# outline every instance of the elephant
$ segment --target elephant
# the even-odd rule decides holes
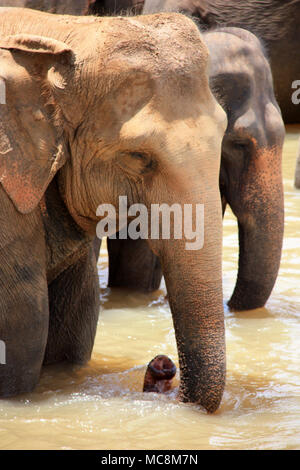
[[[257,37],[248,31],[238,28],[219,28],[214,31],[209,30],[203,34],[203,38],[210,52],[210,85],[217,99],[227,113],[228,125],[223,139],[219,185],[222,199],[223,216],[228,203],[237,219],[239,234],[239,262],[236,286],[228,304],[231,310],[249,310],[264,306],[270,295],[276,280],[280,263],[282,247],[284,222],[284,207],[281,160],[285,130],[280,111],[274,96],[271,71],[263,50]],[[109,287],[135,288],[139,290],[152,291],[159,288],[162,276],[159,261],[149,249],[145,240],[107,239],[109,258]]]
[[[144,379],[143,392],[165,393],[171,390],[172,384],[172,380],[176,374],[176,367],[172,360],[168,357],[164,355],[158,355],[150,361],[147,367]]]
[[[295,181],[294,183],[296,188],[299,189],[300,189],[300,137],[299,139],[298,150],[298,154],[296,164],[295,177]]]
[[[188,237],[150,238],[146,241],[159,258],[167,288],[177,344],[180,373],[179,399],[199,404],[212,414],[218,407],[224,390],[226,370],[224,314],[222,294],[222,210],[219,189],[219,172],[222,140],[227,124],[226,114],[210,90],[208,72],[209,52],[195,23],[183,15],[171,13],[133,17],[107,17],[55,15],[25,8],[0,8],[0,59],[1,89],[5,91],[5,103],[0,104],[0,173],[1,223],[0,248],[1,268],[0,337],[6,347],[6,365],[0,365],[0,397],[8,397],[32,391],[38,382],[42,365],[65,361],[82,364],[91,358],[99,310],[99,283],[96,267],[97,247],[94,242],[98,227],[105,217],[98,210],[108,204],[116,208],[121,196],[126,198],[128,205],[143,204],[151,214],[152,204],[186,204],[195,209],[199,202],[205,207],[204,246],[199,250],[186,249]],[[122,229],[121,214],[116,211],[118,230]],[[195,222],[195,210],[191,222]]]
[[[92,7],[93,0],[66,0],[62,1],[58,0],[0,0],[0,7],[24,7],[32,9],[35,9],[47,12],[61,14],[84,15],[89,13],[89,8]]]
[[[251,229],[245,231],[250,238],[243,236],[243,228],[247,227],[246,221],[241,222],[242,218],[241,210],[236,207],[234,211],[236,215],[238,211],[240,241],[239,276],[234,295],[229,303],[232,309],[245,310],[265,305],[276,278],[281,251],[282,221],[282,216],[278,217],[278,221],[275,225],[278,229],[276,240],[273,248],[267,242],[269,237],[267,233],[262,237],[265,241],[261,251],[254,238],[250,236]],[[143,240],[112,240],[108,239],[109,257],[109,286],[123,286],[146,291],[153,291],[159,287],[162,275],[159,260],[149,248],[147,242]],[[199,0],[195,1],[187,0],[153,0],[145,1],[144,12],[163,10],[179,10],[199,18],[202,26],[214,26],[217,22],[214,15],[210,11],[209,7],[211,3]],[[139,12],[137,5],[143,3],[137,0],[124,0],[120,1],[110,0],[89,1],[91,13],[106,14],[119,13],[128,11]],[[278,211],[282,211],[283,204],[276,188],[273,188],[277,195],[277,201]],[[239,1],[241,16],[245,6],[247,11],[253,7],[248,1],[246,5]],[[223,155],[221,168],[224,170],[228,158]],[[270,8],[266,14],[273,14],[275,19],[279,13]],[[252,249],[248,252],[247,244],[257,245],[254,250]],[[252,258],[251,253],[260,253],[256,260]],[[260,268],[261,274],[257,273],[260,260],[264,260]],[[280,120],[275,110],[273,114],[275,120]],[[32,0],[32,4],[39,8],[39,3]],[[256,104],[255,109],[257,114],[260,106]],[[273,87],[270,79],[267,88]],[[240,78],[237,72],[235,81]],[[246,20],[251,22],[252,15]],[[259,93],[265,94],[262,88]],[[234,105],[238,107],[238,99]],[[236,144],[240,138],[236,136]],[[227,200],[223,193],[223,201]],[[266,17],[262,15],[261,22]],[[249,133],[255,137],[252,130]],[[236,155],[236,162],[240,159]],[[295,8],[291,4],[289,8]],[[263,46],[257,46],[259,50]],[[245,82],[241,87],[246,86]],[[257,53],[261,55],[261,50]],[[225,182],[220,182],[224,186]],[[240,197],[236,193],[236,198]],[[240,298],[244,298],[243,303]]]
[[[52,13],[76,15],[87,15],[87,14],[104,16],[108,15],[127,14],[141,14],[144,2],[143,0],[66,0],[0,0],[0,6],[20,7],[24,7]]]
[[[300,40],[299,20],[300,16],[300,0],[266,0],[262,1],[254,0],[145,0],[143,13],[147,14],[162,11],[179,11],[194,16],[203,29],[210,29],[221,25],[239,27],[250,31],[260,38],[268,54],[274,79],[275,95],[282,112],[284,123],[300,123],[300,104],[292,99],[295,83],[300,78],[300,57],[298,47]]]

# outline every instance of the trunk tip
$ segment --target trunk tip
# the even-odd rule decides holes
[[[164,355],[158,355],[153,359],[149,362],[145,375],[143,389],[144,392],[150,392],[163,393],[171,389],[171,383],[176,373],[176,367],[172,360],[168,357]]]

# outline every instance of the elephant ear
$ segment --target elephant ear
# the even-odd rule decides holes
[[[57,171],[65,162],[67,156],[66,145],[63,137],[62,122],[59,123],[59,107],[57,103],[57,95],[66,91],[68,72],[72,66],[72,51],[67,45],[54,39],[24,34],[0,38],[0,180],[5,190],[20,213],[29,213],[38,205],[49,183]]]

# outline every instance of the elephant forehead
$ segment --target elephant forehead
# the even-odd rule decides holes
[[[219,31],[209,32],[204,35],[204,38],[211,55],[210,69],[212,74],[218,73],[220,70],[224,73],[231,73],[242,72],[251,76],[257,75],[262,70],[264,73],[266,66],[266,61],[260,44],[257,38],[252,34],[239,28],[227,28],[228,31],[221,30]],[[230,31],[239,31],[237,32],[243,36],[238,36]],[[249,37],[245,34],[248,33]]]
[[[158,15],[141,16],[134,18],[125,18],[121,17],[111,19],[110,28],[107,32],[107,38],[105,46],[106,66],[119,59],[124,67],[134,67],[146,71],[154,76],[160,76],[167,73],[184,77],[195,73],[206,74],[208,51],[197,28],[193,22],[182,15],[174,14],[156,14]],[[118,34],[114,34],[117,28]]]

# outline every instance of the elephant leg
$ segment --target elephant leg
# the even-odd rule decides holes
[[[0,397],[7,397],[29,392],[33,390],[39,379],[47,340],[49,316],[47,284],[45,266],[45,244],[41,218],[38,210],[28,215],[18,214],[0,186],[0,217],[1,223],[0,246],[0,337],[2,348],[5,353],[5,361],[0,361]]]
[[[152,252],[145,240],[141,239],[133,240],[128,238],[123,240],[107,238],[107,244],[109,259],[109,287],[123,287],[133,289],[144,292],[151,292],[157,290],[160,285],[162,277],[162,271],[158,257]]]
[[[64,271],[55,279],[49,284],[49,304],[50,312],[49,331],[44,363],[51,364],[66,361],[71,363],[84,364],[90,359],[94,343],[99,313],[100,304],[99,295],[99,282],[96,263],[95,247],[92,243],[78,260]]]

